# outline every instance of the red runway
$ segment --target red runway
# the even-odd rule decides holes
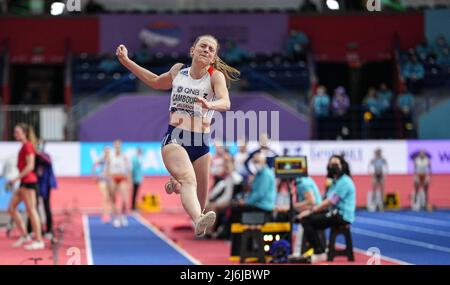
[[[41,264],[59,264],[76,263],[79,259],[82,265],[87,263],[86,255],[85,232],[83,228],[82,213],[100,213],[101,197],[94,179],[90,177],[83,178],[58,178],[60,189],[53,192],[52,203],[55,213],[55,225],[60,225],[63,230],[63,239],[58,250],[52,250],[49,241],[45,251],[29,252],[22,249],[12,249],[11,245],[18,236],[18,232],[13,232],[12,239],[0,238],[0,249],[1,255],[0,264],[34,264],[33,258],[41,258],[36,263]],[[175,230],[176,226],[189,227],[191,223],[182,208],[177,195],[167,195],[163,189],[167,177],[146,177],[142,185],[140,195],[147,193],[155,193],[159,195],[162,209],[161,213],[143,213],[144,218],[161,230],[168,238],[172,240],[203,264],[239,264],[229,260],[230,246],[229,242],[220,240],[195,240],[191,230]],[[386,178],[386,192],[398,192],[400,196],[400,203],[402,207],[408,207],[409,202],[408,198],[412,188],[412,177],[404,175],[391,175]],[[430,198],[432,203],[439,207],[448,207],[450,203],[450,198],[445,192],[443,185],[450,185],[450,175],[434,175],[430,189]],[[357,187],[357,205],[360,207],[365,205],[367,191],[370,190],[371,178],[367,176],[355,176],[354,180]],[[369,258],[362,252],[355,251],[356,262],[351,264],[365,264]],[[324,185],[325,177],[314,177],[320,188]],[[343,258],[337,258],[332,264],[350,264]],[[382,259],[382,264],[394,264],[396,263]],[[78,260],[77,256],[78,249],[80,254]]]

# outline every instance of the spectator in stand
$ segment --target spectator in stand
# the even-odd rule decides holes
[[[341,86],[340,86],[335,89],[334,95],[332,101],[332,111],[334,116],[340,117],[344,116],[347,112],[350,106],[350,101],[348,96],[347,96],[345,88]]]
[[[381,112],[385,112],[391,110],[392,106],[392,103],[393,93],[387,86],[385,82],[381,83],[380,88],[377,93],[377,96],[376,96],[379,102],[380,110]]]
[[[305,55],[306,50],[307,45],[308,47],[309,42],[309,38],[302,32],[295,29],[292,29],[289,34],[288,41],[287,40],[288,55],[295,59],[295,60],[300,58]]]
[[[437,58],[437,64],[442,65],[440,66],[445,66],[450,67],[450,48],[444,48],[442,52]]]
[[[350,101],[348,96],[346,95],[346,91],[344,87],[340,86],[335,89],[333,98],[332,99],[331,107],[333,119],[326,127],[331,130],[327,136],[328,139],[336,139],[340,140],[349,135],[349,129],[347,124],[348,118],[347,114],[350,106]]]
[[[145,65],[148,64],[151,59],[151,55],[150,54],[149,49],[145,43],[142,43],[140,49],[137,50],[134,55],[134,58],[137,63],[141,65]]]
[[[414,106],[414,97],[412,93],[407,90],[406,91],[400,94],[397,98],[397,106],[403,115],[403,116],[408,117],[412,117],[413,110]]]
[[[317,92],[313,98],[313,108],[315,117],[316,125],[316,129],[317,137],[320,139],[324,138],[324,128],[326,125],[326,120],[329,116],[330,102],[330,97],[326,92],[326,88],[321,85],[317,87]]]
[[[436,41],[432,48],[433,50],[433,52],[437,59],[444,51],[444,50],[449,48],[449,46],[447,42],[445,37],[443,35],[439,35],[436,39]]]
[[[430,50],[426,41],[422,42],[415,48],[415,53],[421,61],[425,61],[429,56],[430,54]]]
[[[237,45],[235,41],[231,40],[228,40],[225,44],[225,49],[224,47],[223,54],[224,60],[225,60],[231,64],[238,64],[242,62],[249,57],[249,53],[241,47]]]
[[[114,55],[107,55],[101,60],[98,67],[99,69],[100,70],[108,74],[110,74],[116,71],[120,68],[120,65],[118,61],[112,56]]]
[[[400,121],[402,127],[401,138],[414,138],[415,134],[413,121],[414,109],[414,97],[412,93],[406,90],[397,97],[397,101],[396,103],[399,110]]]
[[[317,91],[313,98],[313,104],[314,112],[316,119],[319,118],[325,118],[329,116],[330,101],[330,97],[329,96],[326,92],[327,91],[325,87],[326,86],[321,85],[317,87]]]
[[[425,72],[423,65],[420,63],[415,55],[413,55],[408,62],[404,65],[402,73],[404,78],[406,82],[407,87],[411,92],[416,93],[420,92],[421,85],[424,78]]]
[[[364,100],[363,103],[364,109],[371,112],[373,116],[377,117],[380,115],[381,111],[380,101],[378,99],[376,95],[377,95],[375,88],[371,87],[372,88],[369,88],[367,95]]]

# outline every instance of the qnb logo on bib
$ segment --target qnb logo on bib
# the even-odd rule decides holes
[[[197,96],[199,96],[200,92],[198,89],[184,88],[183,92],[186,94],[191,94]]]

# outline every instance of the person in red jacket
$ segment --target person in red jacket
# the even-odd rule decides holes
[[[37,250],[44,249],[45,245],[42,239],[41,225],[39,216],[36,208],[38,188],[38,179],[35,172],[36,148],[35,150],[36,138],[33,128],[27,124],[19,123],[14,127],[14,136],[16,140],[21,142],[22,146],[18,155],[18,163],[19,175],[15,178],[9,181],[8,184],[12,185],[18,181],[20,181],[20,188],[15,193],[11,199],[9,206],[8,211],[21,233],[21,237],[13,244],[13,247],[19,247],[31,240],[27,235],[24,223],[17,209],[18,204],[23,201],[25,205],[27,214],[31,221],[33,231],[35,236],[35,240],[25,246],[25,249],[30,250]]]

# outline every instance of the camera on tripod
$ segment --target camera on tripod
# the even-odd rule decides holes
[[[284,156],[282,157],[276,157],[274,163],[275,176],[280,179],[285,180],[294,179],[298,177],[303,177],[308,175],[308,169],[307,160],[306,156],[300,156],[290,157]]]

